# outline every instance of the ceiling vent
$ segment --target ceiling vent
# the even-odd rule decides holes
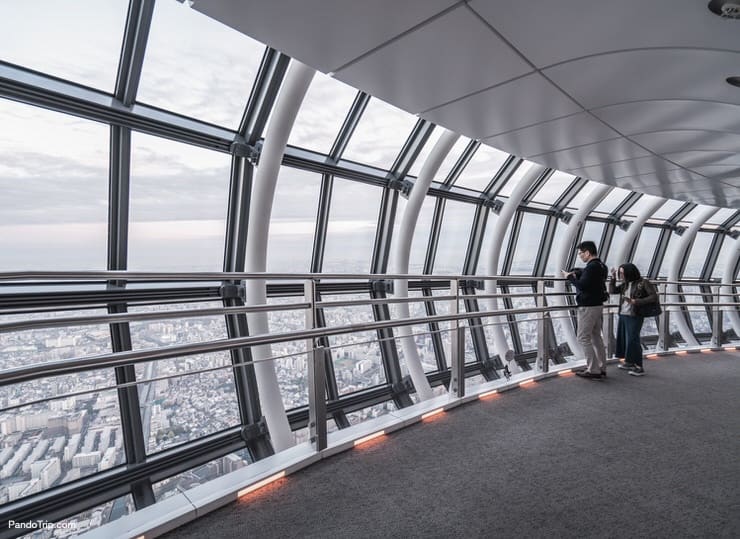
[[[709,2],[708,7],[712,12],[721,17],[727,19],[733,19],[737,20],[740,19],[740,1],[736,0],[713,0]]]

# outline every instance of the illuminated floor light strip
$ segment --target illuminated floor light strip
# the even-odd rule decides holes
[[[498,394],[498,390],[494,389],[495,390],[488,391],[481,394],[477,397],[480,399]]]
[[[444,413],[444,408],[440,408],[435,410],[434,410],[424,414],[421,417],[422,420]]]
[[[571,370],[566,370],[558,373],[558,376],[565,377],[573,376],[576,374]]]
[[[523,387],[535,384],[536,381],[534,379],[530,379],[519,383],[519,387]]]
[[[709,353],[713,351],[712,349],[701,349],[700,351],[703,353]]]
[[[650,354],[648,355],[644,356],[649,359],[658,359],[658,354]]]
[[[724,352],[725,351],[736,351],[737,348],[733,346],[723,347]]]
[[[682,350],[681,351],[677,351],[676,354],[679,355],[687,355],[688,353],[688,351]]]
[[[385,434],[385,430],[381,430],[381,431],[374,433],[364,437],[358,439],[354,441],[354,445],[355,447],[369,441],[382,436]]]
[[[237,497],[241,497],[245,495],[261,488],[279,479],[283,478],[286,474],[284,470],[280,472],[255,483],[237,492]]]

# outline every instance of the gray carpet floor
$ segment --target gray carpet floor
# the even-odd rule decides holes
[[[492,400],[474,402],[455,409],[431,421],[418,424],[320,462],[166,535],[170,538],[201,538],[488,537],[667,537],[740,537],[740,353],[715,353],[668,357],[646,362],[647,376],[637,379],[611,366],[607,380],[597,381],[563,376],[504,393]]]

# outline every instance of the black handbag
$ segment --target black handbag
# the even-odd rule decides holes
[[[651,303],[640,305],[635,305],[635,312],[636,316],[645,317],[654,317],[662,314],[662,308],[658,302],[653,302],[655,303]]]

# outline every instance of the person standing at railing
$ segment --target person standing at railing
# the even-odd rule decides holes
[[[645,317],[640,310],[640,306],[658,303],[658,294],[655,286],[646,279],[642,278],[638,268],[634,264],[626,263],[619,266],[618,270],[612,269],[609,290],[610,294],[620,294],[618,325],[617,329],[616,356],[624,359],[624,363],[619,363],[618,368],[628,371],[628,374],[635,376],[644,376],[642,347],[640,340],[640,333]],[[618,278],[620,283],[616,284]]]
[[[577,246],[579,259],[587,265],[582,269],[576,269],[569,272],[561,269],[561,275],[574,285],[577,291],[576,302],[578,306],[577,315],[577,341],[581,346],[587,362],[586,369],[575,373],[583,378],[600,379],[606,376],[606,353],[602,333],[603,311],[603,303],[608,300],[608,296],[605,285],[608,274],[608,268],[598,257],[596,245],[593,241],[584,241]]]

